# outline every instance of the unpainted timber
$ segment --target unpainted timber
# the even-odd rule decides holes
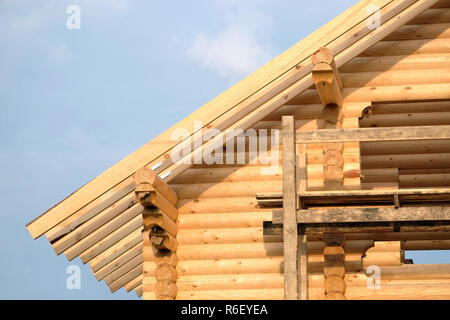
[[[302,143],[306,144],[315,143],[357,142],[395,141],[425,140],[450,139],[450,125],[442,125],[440,126],[422,126],[400,127],[366,128],[334,129],[330,129],[297,131],[296,136],[296,143]]]

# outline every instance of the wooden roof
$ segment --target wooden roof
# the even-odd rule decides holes
[[[142,262],[142,207],[136,203],[134,192],[136,186],[132,177],[137,170],[145,166],[151,168],[168,182],[188,168],[184,158],[173,163],[169,153],[174,149],[191,143],[190,139],[194,134],[194,121],[201,121],[203,125],[202,134],[197,133],[195,137],[201,137],[206,129],[216,128],[223,132],[227,129],[247,129],[313,85],[311,56],[320,47],[328,47],[334,56],[338,68],[367,49],[427,9],[436,4],[439,0],[363,0],[358,3],[208,103],[142,147],[101,174],[27,225],[30,234],[35,238],[45,234],[57,254],[64,252],[69,260],[79,256],[84,263],[88,262],[97,279],[104,279],[113,292],[123,286],[128,290],[135,289],[138,294],[142,279],[142,269],[138,269]],[[377,28],[372,28],[367,22],[373,11],[368,10],[369,6],[376,6],[380,8],[381,25]],[[192,132],[191,137],[182,141],[171,141],[172,132],[180,127]],[[193,150],[189,157],[199,152],[198,148]]]

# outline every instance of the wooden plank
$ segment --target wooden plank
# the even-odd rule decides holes
[[[446,231],[439,232],[435,232],[432,230],[418,231],[402,232],[404,233],[394,232],[393,227],[390,227],[389,230],[383,231],[377,230],[373,231],[367,230],[362,230],[363,232],[346,233],[346,238],[354,240],[362,240],[385,241],[422,240],[450,240],[450,232]],[[283,237],[283,231],[282,224],[275,224],[270,221],[263,221],[263,232],[264,236],[272,236]],[[322,239],[323,234],[308,234],[308,241],[317,241]]]
[[[297,240],[298,242],[296,217],[297,205],[296,178],[296,156],[294,118],[291,116],[282,116],[282,125],[283,129],[282,133],[283,147],[283,208],[284,212],[283,217],[283,230],[284,276],[285,300],[297,300],[298,296],[298,291],[297,248]]]
[[[428,126],[380,128],[365,128],[343,129],[336,130],[332,129],[328,129],[307,131],[296,131],[296,143],[314,143],[359,142],[390,141],[398,141],[436,139],[450,139],[450,125],[443,125],[441,126]]]
[[[434,221],[450,221],[450,207],[410,207],[408,208],[350,208],[326,209],[308,210],[307,212],[304,210],[300,210],[297,215],[297,223],[317,224],[326,223],[328,224],[337,223],[365,222],[363,223],[380,222],[405,222]]]

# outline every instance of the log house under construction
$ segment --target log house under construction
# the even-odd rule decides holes
[[[69,260],[79,257],[90,266],[95,277],[106,282],[112,292],[122,288],[149,299],[450,299],[450,264],[416,264],[405,258],[405,250],[450,250],[450,0],[363,0],[358,3],[82,187],[26,226],[34,239],[45,235],[57,254],[64,253]]]

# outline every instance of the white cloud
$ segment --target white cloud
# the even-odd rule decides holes
[[[194,38],[190,46],[187,50],[188,57],[202,67],[216,72],[222,77],[234,81],[247,75],[255,70],[271,59],[273,50],[271,45],[267,40],[270,36],[270,31],[272,23],[272,18],[259,8],[257,4],[253,1],[220,0],[217,3],[220,15],[224,16],[224,28],[216,34],[212,35],[208,35],[203,32],[198,33]]]
[[[269,60],[271,56],[267,49],[257,43],[251,34],[237,27],[231,27],[214,37],[210,37],[202,33],[197,35],[192,45],[188,50],[188,56],[193,60],[200,64],[202,67],[210,69],[218,73],[221,77],[232,79],[237,77],[241,77],[250,73]]]

